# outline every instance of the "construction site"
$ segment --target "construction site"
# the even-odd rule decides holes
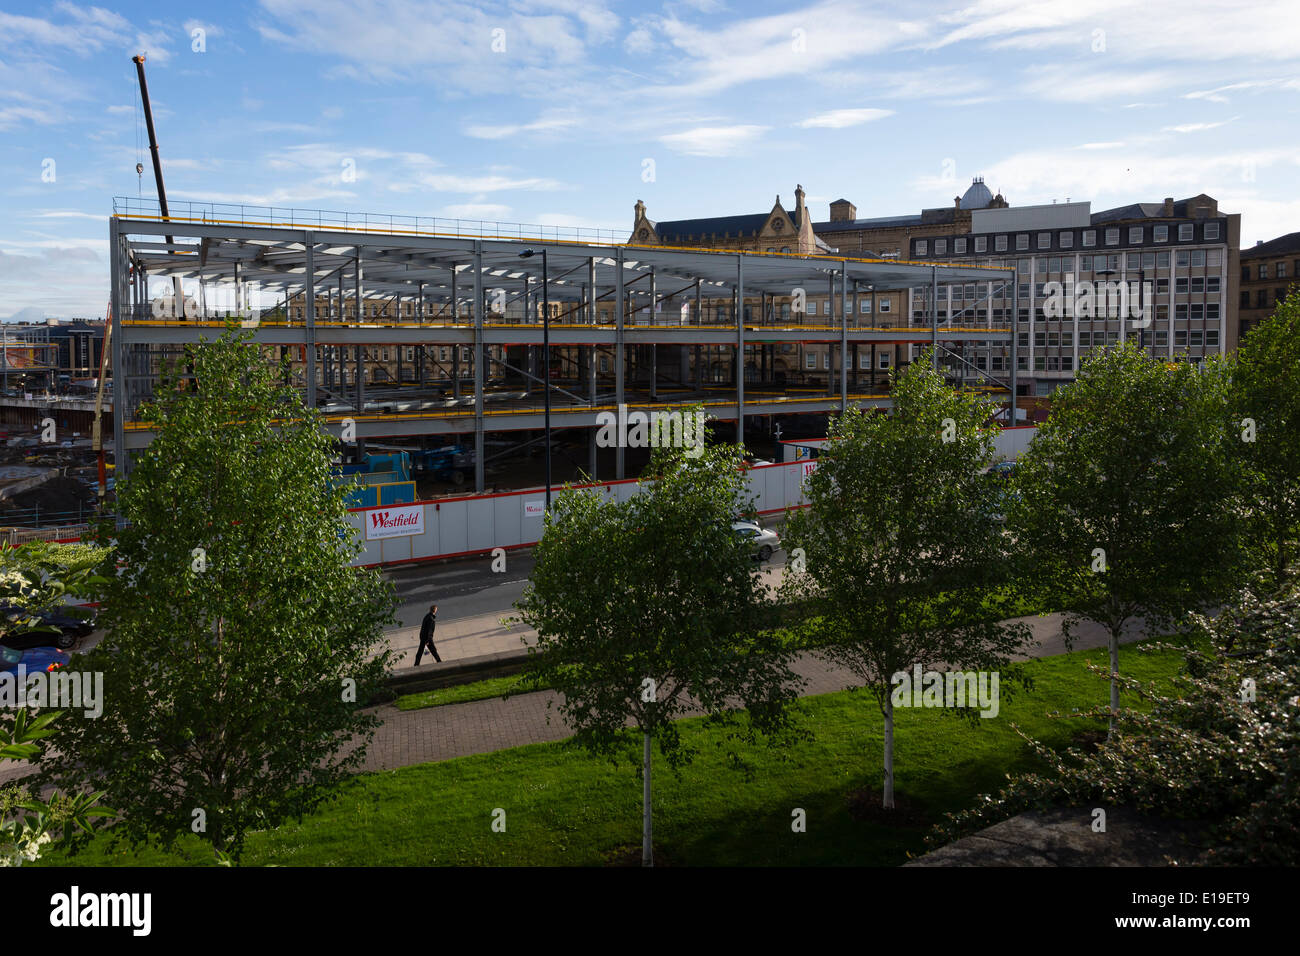
[[[135,415],[169,366],[183,364],[183,350],[237,318],[272,361],[287,360],[306,407],[318,409],[354,465],[376,452],[408,456],[421,494],[541,485],[549,436],[553,481],[635,477],[644,461],[633,448],[599,447],[596,428],[600,412],[672,410],[700,403],[713,421],[714,439],[744,442],[751,455],[772,457],[777,437],[824,434],[825,415],[851,407],[888,407],[888,385],[856,360],[860,350],[894,350],[905,365],[908,345],[969,340],[1010,341],[1005,329],[910,324],[906,314],[891,326],[857,324],[840,308],[819,321],[787,307],[813,289],[846,300],[862,288],[937,288],[952,283],[1008,281],[1011,271],[846,258],[652,248],[583,239],[450,235],[416,217],[343,216],[319,211],[235,208],[190,203],[165,215],[145,202],[122,200],[109,224],[112,270],[112,397],[115,461],[129,475],[131,453],[148,445],[154,432]],[[820,342],[836,355],[824,382],[779,382],[771,370],[782,346]],[[993,399],[1012,394],[989,385]],[[386,459],[374,470],[393,473]]]

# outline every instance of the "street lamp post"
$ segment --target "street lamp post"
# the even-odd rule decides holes
[[[551,506],[552,473],[551,468],[551,397],[549,349],[549,291],[547,251],[544,247],[541,253],[543,274],[543,322],[544,402],[545,508],[548,513]],[[536,254],[530,247],[519,254],[520,258],[531,258]]]

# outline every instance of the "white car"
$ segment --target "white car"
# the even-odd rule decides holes
[[[753,521],[734,521],[731,526],[734,533],[744,538],[749,542],[755,556],[761,561],[767,561],[780,546],[779,537],[773,530],[763,528]]]

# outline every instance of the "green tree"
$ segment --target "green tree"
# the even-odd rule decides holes
[[[538,643],[529,649],[530,675],[560,693],[559,710],[575,732],[575,742],[594,754],[635,761],[639,742],[643,795],[643,865],[652,865],[651,766],[652,742],[675,770],[694,756],[672,721],[696,708],[735,729],[731,740],[790,740],[794,732],[787,705],[797,696],[797,680],[788,667],[791,655],[777,633],[765,629],[764,591],[749,548],[729,527],[743,506],[743,459],[733,446],[714,446],[693,460],[678,449],[656,451],[640,493],[621,504],[593,490],[568,489],[556,497],[535,553],[535,566],[518,607],[521,619],[537,631]],[[746,708],[744,717],[728,709],[738,705]]]
[[[810,635],[827,657],[851,670],[875,699],[884,718],[883,807],[894,807],[894,675],[939,667],[999,673],[999,694],[1025,682],[1020,669],[1009,657],[1029,641],[1028,627],[1000,623],[1008,613],[998,587],[1005,582],[1005,547],[990,482],[980,473],[991,461],[994,430],[985,427],[990,408],[980,400],[947,387],[926,354],[894,378],[890,414],[852,410],[831,422],[828,442],[806,482],[807,509],[791,514],[785,533],[787,550],[807,570],[786,576],[783,589],[788,599],[808,603]],[[964,708],[962,716],[974,716],[978,711]]]
[[[1236,446],[1245,464],[1249,522],[1255,546],[1264,553],[1275,586],[1284,579],[1284,571],[1295,558],[1295,541],[1300,528],[1300,292],[1295,291],[1242,340],[1233,370],[1233,407],[1238,413],[1237,432],[1241,440]]]
[[[1149,626],[1169,627],[1184,613],[1223,598],[1237,584],[1241,565],[1239,479],[1228,445],[1237,438],[1228,413],[1226,367],[1213,361],[1204,370],[1189,362],[1168,363],[1151,359],[1132,344],[1105,350],[1084,364],[1076,381],[1054,392],[1051,414],[1018,464],[1008,523],[1025,563],[1020,585],[1038,604],[1065,612],[1064,635],[1083,618],[1104,626],[1109,636],[1112,675],[1117,675],[1119,639],[1129,621],[1145,618]],[[1120,681],[1111,679],[1111,730],[1119,707]]]
[[[106,675],[104,716],[68,727],[44,774],[50,780],[106,790],[125,817],[119,828],[133,842],[171,843],[181,834],[195,832],[221,854],[238,860],[247,832],[308,813],[360,764],[377,719],[360,709],[387,671],[391,654],[382,647],[382,625],[391,621],[392,589],[374,572],[348,566],[360,547],[347,523],[343,491],[330,483],[331,440],[295,391],[278,382],[275,372],[233,324],[221,338],[190,349],[197,390],[187,391],[173,372],[140,414],[158,433],[117,491],[122,527],[100,524],[95,534],[116,549],[100,622],[108,632],[84,663]]]
[[[92,559],[103,556],[91,550],[72,546],[26,545],[15,548],[0,543],[0,604],[5,608],[0,617],[0,644],[18,635],[47,634],[51,644],[57,642],[56,630],[40,621],[41,612],[61,608],[67,596],[92,597],[105,581],[94,575]],[[43,845],[58,839],[69,840],[75,833],[91,833],[94,818],[112,815],[110,811],[97,805],[103,793],[54,794],[47,800],[38,800],[21,782],[0,786],[0,866],[15,866],[37,860]],[[57,710],[38,713],[27,707],[17,707],[0,718],[0,761],[31,760],[39,755],[42,741],[55,733],[49,726],[64,713]],[[16,669],[0,679],[14,681],[13,692],[18,692]]]

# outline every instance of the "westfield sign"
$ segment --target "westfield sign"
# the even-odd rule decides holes
[[[409,505],[372,509],[366,515],[366,538],[370,540],[391,537],[417,535],[424,532],[423,505]]]

